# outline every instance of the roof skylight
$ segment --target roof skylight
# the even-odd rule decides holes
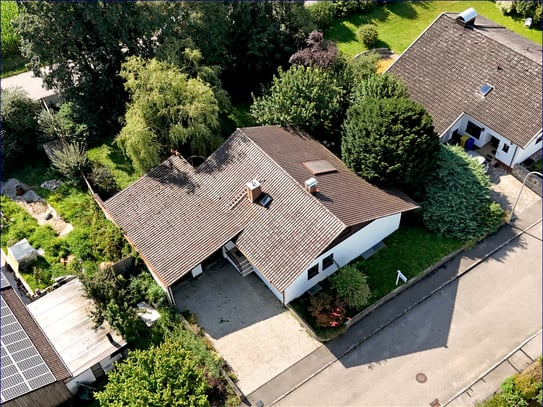
[[[482,96],[486,96],[493,88],[494,87],[487,83],[480,88],[479,92]]]

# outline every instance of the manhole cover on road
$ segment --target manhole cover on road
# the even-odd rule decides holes
[[[425,383],[427,380],[427,376],[423,373],[418,373],[416,376],[416,381],[420,383]]]

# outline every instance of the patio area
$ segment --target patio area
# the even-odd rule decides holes
[[[183,282],[172,288],[177,310],[182,311],[188,310],[194,315],[216,349],[232,368],[238,379],[237,383],[243,393],[247,395],[322,345],[318,341],[311,337],[288,310],[286,310],[254,272],[243,278],[226,260],[222,259],[203,267],[204,271],[198,278]]]

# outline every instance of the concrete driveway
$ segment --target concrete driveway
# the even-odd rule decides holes
[[[492,184],[491,189],[491,195],[493,199],[499,203],[503,210],[509,213],[511,210],[521,190],[522,183],[510,173],[499,167],[497,168],[492,168],[489,172],[489,176]],[[515,214],[521,213],[525,209],[538,200],[540,197],[534,192],[527,187],[523,188],[523,189],[515,209]]]
[[[197,317],[198,323],[204,330],[216,349],[232,368],[238,379],[238,385],[244,394],[247,395],[298,361],[321,345],[318,341],[312,338],[291,314],[272,294],[258,276],[253,273],[245,277],[236,272],[226,260],[219,260],[204,268],[204,272],[196,279],[184,282],[175,287],[173,291],[177,308],[181,311],[188,310]]]

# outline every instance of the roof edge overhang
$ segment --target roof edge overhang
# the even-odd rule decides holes
[[[232,240],[243,232],[244,228],[242,228],[216,246],[204,257],[189,266],[189,268],[176,278],[171,280],[161,279],[165,283],[165,287],[170,287],[174,285],[182,278],[188,274],[196,267],[204,261],[210,256],[218,250],[222,248],[226,243]]]

